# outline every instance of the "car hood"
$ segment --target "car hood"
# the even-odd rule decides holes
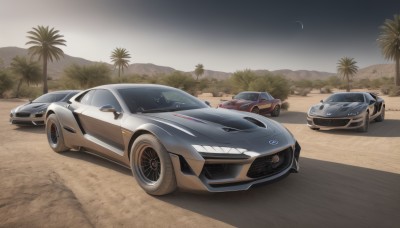
[[[241,106],[246,104],[250,104],[254,102],[254,101],[245,100],[241,99],[232,99],[234,100],[227,101],[222,103],[222,106]]]
[[[49,105],[49,103],[29,103],[19,106],[12,111],[18,112],[22,112],[31,113],[38,112],[44,110],[46,110]]]
[[[204,108],[202,109],[188,110],[184,111],[161,113],[157,113],[145,114],[157,121],[161,121],[193,133],[197,141],[203,139],[207,139],[205,143],[216,143],[231,146],[243,147],[253,151],[266,151],[268,142],[273,139],[278,142],[280,146],[286,145],[293,142],[293,138],[289,132],[281,124],[262,116],[250,113],[246,113],[221,109]]]
[[[328,117],[344,117],[348,116],[349,113],[357,111],[361,112],[361,110],[367,106],[364,102],[325,102],[327,103],[323,103],[315,105],[310,109],[309,113],[317,116]]]

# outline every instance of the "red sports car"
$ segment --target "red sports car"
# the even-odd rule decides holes
[[[232,100],[223,102],[224,103],[219,104],[218,108],[233,109],[243,111],[251,112],[264,115],[265,114],[271,114],[271,116],[279,116],[282,103],[280,99],[276,99],[266,92],[259,92],[245,91],[247,92],[242,92],[234,96]]]

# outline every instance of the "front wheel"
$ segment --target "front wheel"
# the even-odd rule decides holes
[[[61,126],[55,114],[51,114],[47,119],[46,124],[46,133],[49,145],[53,150],[54,151],[59,153],[62,152],[69,150],[69,148],[65,146],[63,135],[62,131]]]
[[[161,143],[153,135],[145,134],[137,138],[132,146],[131,151],[130,159],[132,172],[137,182],[148,194],[155,195],[165,195],[174,191],[177,187],[175,175],[172,162],[167,151]]]
[[[260,111],[258,107],[254,107],[251,111],[252,113],[259,114]]]
[[[385,107],[382,107],[381,114],[374,120],[377,122],[382,122],[385,118]]]
[[[364,122],[363,126],[358,129],[359,132],[367,132],[369,127],[369,113],[367,112],[365,117],[364,118]]]
[[[277,104],[272,112],[271,111],[271,116],[274,117],[278,117],[280,114],[280,106],[278,105]]]

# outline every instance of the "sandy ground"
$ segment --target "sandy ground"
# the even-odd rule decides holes
[[[276,120],[291,130],[302,146],[301,159],[301,172],[276,183],[260,186],[244,192],[209,194],[197,194],[178,191],[171,195],[160,197],[152,197],[143,192],[131,175],[130,170],[84,153],[70,152],[59,154],[52,152],[47,143],[43,127],[29,127],[19,128],[8,123],[9,110],[24,102],[16,100],[0,100],[0,227],[230,227],[373,227],[398,227],[400,220],[400,111],[387,111],[385,121],[381,123],[372,123],[368,133],[360,133],[352,131],[311,131],[305,124],[305,114],[311,104],[317,103],[327,95],[311,94],[307,97],[289,97],[290,111],[284,112]],[[388,110],[400,110],[400,98],[385,98]],[[221,98],[203,97],[215,107]]]

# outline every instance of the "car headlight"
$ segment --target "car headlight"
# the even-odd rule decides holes
[[[216,146],[197,145],[192,145],[193,148],[198,152],[209,153],[228,154],[242,154],[248,150],[241,148],[224,147]]]
[[[308,115],[311,116],[312,116],[316,115],[314,107],[311,107],[308,112]]]
[[[35,114],[41,114],[45,113],[46,110],[44,110],[46,109],[35,112]]]

